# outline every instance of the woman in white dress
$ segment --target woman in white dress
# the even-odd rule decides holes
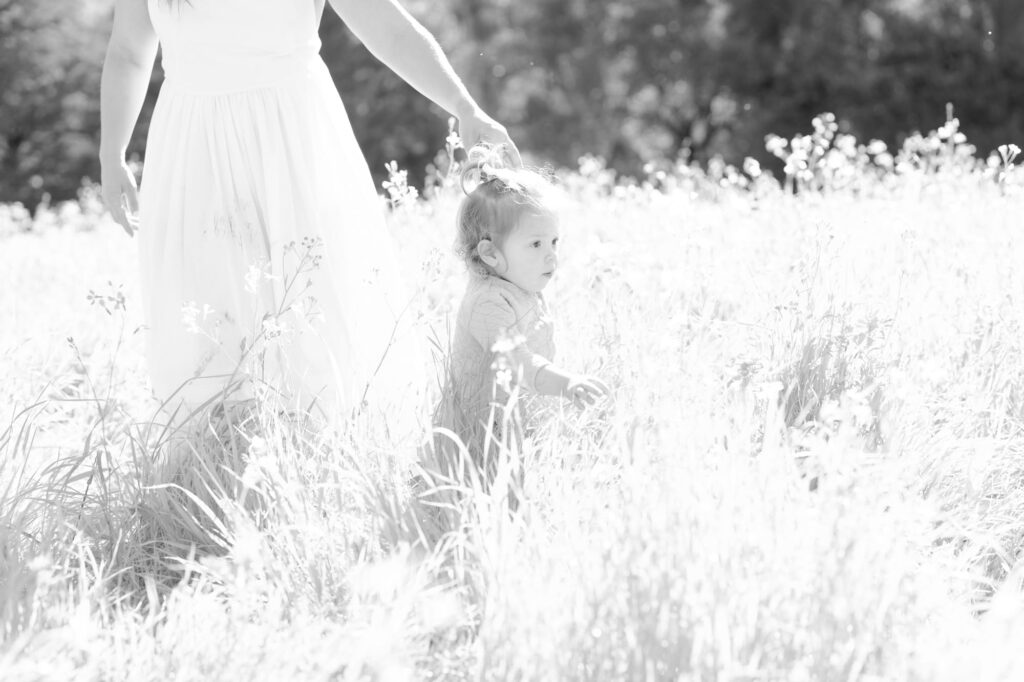
[[[406,304],[377,194],[339,96],[319,53],[318,28],[326,0],[116,0],[112,33],[103,70],[101,152],[103,197],[114,218],[130,235],[138,231],[146,348],[153,391],[169,411],[189,412],[209,403],[276,395],[305,410],[313,406],[334,417],[364,404],[368,392],[400,394],[423,370],[415,352],[401,338]],[[453,70],[434,38],[394,0],[329,0],[332,7],[373,54],[422,93],[458,118],[463,140],[508,144],[515,159],[519,157],[504,128],[480,110]],[[144,98],[159,43],[165,78],[151,124],[140,197],[124,156]]]

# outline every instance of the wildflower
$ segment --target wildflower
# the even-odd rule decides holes
[[[182,316],[182,323],[190,333],[203,334],[205,330],[200,326],[200,322],[204,322],[213,314],[214,310],[210,305],[204,303],[200,310],[196,301],[186,301],[181,308]]]
[[[789,177],[807,169],[806,159],[796,154],[792,154],[787,160],[784,171]]]
[[[459,148],[463,148],[463,142],[459,134],[455,128],[455,118],[449,118],[449,132],[445,139],[445,147],[451,152]]]
[[[867,149],[868,153],[874,156],[877,156],[887,152],[888,148],[885,142],[875,139],[868,144]]]
[[[1009,165],[1013,163],[1017,156],[1021,153],[1021,149],[1015,144],[1003,144],[998,147],[998,152],[1004,164]]]
[[[268,478],[266,473],[273,471],[274,459],[269,453],[267,440],[259,436],[254,436],[249,443],[248,460],[242,475],[242,484],[250,489],[255,488]]]
[[[516,347],[525,342],[525,338],[521,335],[517,335],[515,336],[505,336],[497,340],[491,349],[493,353],[500,355],[511,353]]]
[[[850,158],[854,158],[857,153],[856,137],[844,134],[837,137],[835,144],[836,147],[841,153]]]
[[[494,371],[497,384],[504,390],[510,393],[513,376],[513,368],[508,359],[515,349],[525,342],[525,338],[521,335],[501,337],[491,348],[496,357],[490,368]]]
[[[262,539],[256,531],[250,528],[244,528],[236,533],[231,550],[232,557],[236,566],[243,571],[253,571],[260,570],[264,565],[265,548]]]
[[[845,155],[838,150],[830,150],[825,159],[826,165],[829,170],[836,171],[846,166],[848,161]]]
[[[758,161],[750,157],[745,157],[743,164],[743,170],[751,177],[757,179],[762,173],[762,171]]]
[[[384,165],[389,175],[389,179],[382,182],[382,187],[387,191],[389,200],[393,206],[397,206],[402,205],[414,200],[418,197],[418,190],[408,184],[408,171],[404,169],[400,170],[397,161],[393,160]]]
[[[779,380],[759,382],[756,386],[756,392],[759,397],[769,400],[776,400],[785,389],[784,384]]]
[[[507,393],[511,393],[512,375],[511,369],[506,360],[503,358],[495,362],[495,382],[501,389]]]
[[[579,172],[583,177],[592,179],[605,170],[606,166],[605,160],[601,156],[585,155],[578,159]]]
[[[960,123],[957,118],[953,118],[940,128],[937,132],[938,138],[941,140],[947,140],[953,137],[958,131]]]
[[[830,140],[838,130],[838,126],[834,114],[830,113],[825,113],[812,119],[812,125],[814,128],[814,137],[823,138],[826,140]]]
[[[270,267],[269,263],[256,263],[249,266],[247,274],[245,276],[245,290],[254,295],[258,295],[260,290],[260,283],[264,281],[269,281],[275,278],[270,271]]]
[[[812,149],[814,145],[813,137],[796,134],[789,143],[794,152],[806,156]]]
[[[786,148],[788,144],[787,140],[777,135],[771,134],[766,137],[766,147],[767,151],[780,158],[784,158]]]
[[[894,163],[894,157],[890,154],[886,152],[878,154],[875,158],[875,162],[880,166],[888,170],[892,170]]]
[[[294,302],[290,308],[300,319],[304,320],[309,324],[323,321],[325,317],[324,313],[316,297],[311,295],[306,295]]]
[[[262,327],[266,339],[269,341],[277,339],[281,337],[286,337],[291,331],[290,327],[284,322],[278,318],[268,316],[263,320]]]
[[[249,451],[251,455],[258,457],[265,455],[268,449],[267,443],[265,439],[259,436],[254,436],[250,442]]]

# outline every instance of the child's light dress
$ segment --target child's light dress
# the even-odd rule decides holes
[[[538,372],[553,361],[555,355],[554,324],[542,294],[531,293],[499,277],[472,274],[458,311],[453,336],[448,380],[442,401],[435,416],[435,424],[452,430],[466,445],[477,466],[481,466],[488,426],[497,441],[502,438],[503,409],[509,398],[501,380],[495,381],[502,368],[508,371],[505,377],[513,385],[519,384],[522,396],[518,404],[520,424],[528,422],[536,406],[535,383]],[[443,451],[446,446],[442,441],[438,448]]]
[[[408,295],[403,292],[379,200],[337,90],[319,54],[318,28],[324,0],[147,0],[150,16],[160,41],[165,78],[149,131],[140,203],[139,251],[147,352],[154,394],[169,407],[195,407],[212,398],[245,399],[256,393],[277,395],[295,407],[317,406],[337,415],[359,405],[368,389],[396,399],[423,376],[421,358],[403,337]]]

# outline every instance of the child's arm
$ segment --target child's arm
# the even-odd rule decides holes
[[[469,323],[469,332],[483,348],[505,356],[510,362],[513,375],[519,379],[527,389],[539,394],[564,397],[571,400],[579,407],[593,404],[600,398],[608,395],[610,391],[607,385],[595,377],[573,374],[554,364],[542,355],[533,351],[516,329],[517,315],[512,304],[499,295],[476,301]],[[515,343],[504,345],[511,339],[515,339]]]
[[[609,395],[610,389],[605,383],[596,377],[570,374],[561,368],[553,364],[547,364],[539,369],[534,380],[534,389],[540,394],[561,396],[570,399],[579,407],[595,404],[598,399]]]

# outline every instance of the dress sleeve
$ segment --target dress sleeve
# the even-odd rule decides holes
[[[495,345],[502,341],[512,342],[512,347],[507,352],[514,365],[514,376],[518,376],[521,370],[523,384],[529,391],[535,391],[535,381],[540,368],[550,364],[550,360],[532,350],[527,343],[525,336],[518,328],[519,320],[512,303],[501,296],[489,296],[477,301],[470,318],[469,331],[473,338],[488,352],[494,352]]]

